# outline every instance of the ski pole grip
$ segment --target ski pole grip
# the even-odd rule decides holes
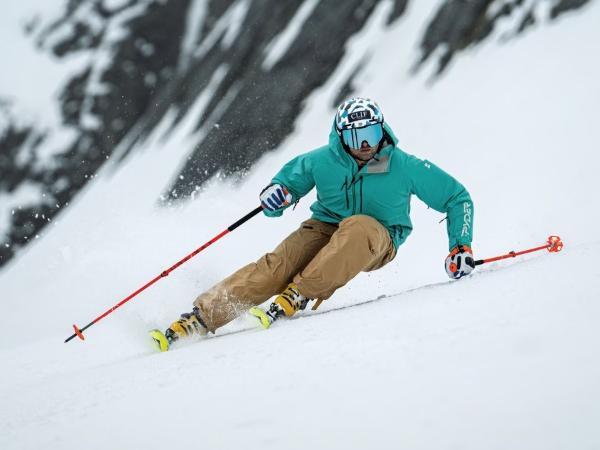
[[[236,222],[228,227],[228,230],[231,231],[235,230],[238,227],[259,213],[262,212],[263,208],[262,206],[259,206],[245,216],[240,219]]]

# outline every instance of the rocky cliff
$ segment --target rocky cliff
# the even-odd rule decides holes
[[[364,28],[380,2],[373,0],[145,0],[65,0],[50,17],[33,16],[23,29],[23,39],[61,60],[84,55],[85,62],[59,85],[60,126],[47,128],[18,116],[13,100],[0,98],[0,203],[0,225],[0,265],[5,264],[63,210],[108,159],[124,159],[158,124],[168,111],[177,111],[173,124],[184,118],[199,95],[206,95],[206,107],[197,124],[197,141],[171,186],[165,186],[166,197],[184,199],[217,173],[227,176],[244,174],[262,154],[275,148],[290,133],[308,95],[327,81],[344,55],[348,40]],[[569,11],[584,7],[589,0],[504,0],[444,0],[434,5],[422,36],[407,36],[416,43],[417,63],[406,61],[407,70],[417,71],[427,62],[434,61],[436,77],[443,74],[456,54],[489,38],[500,21],[510,18],[514,24],[503,38],[514,38],[526,30],[556,18]],[[409,0],[394,0],[386,25],[393,26],[410,8]],[[340,91],[337,101],[353,93],[351,78]]]

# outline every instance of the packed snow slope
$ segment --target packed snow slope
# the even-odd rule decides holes
[[[142,342],[143,328],[131,322],[129,331],[106,325],[103,332],[89,333],[89,342],[64,345],[56,337],[1,352],[8,386],[3,391],[0,443],[4,449],[33,448],[163,448],[181,441],[186,447],[218,449],[248,448],[497,449],[597,449],[600,444],[598,425],[600,410],[597,318],[600,313],[600,269],[593,262],[599,243],[565,250],[564,255],[519,263],[498,271],[485,270],[464,281],[425,288],[362,305],[278,324],[268,331],[247,331],[191,344],[167,354],[151,354]],[[575,266],[584,263],[591,268],[565,277],[562,265]]]
[[[430,86],[426,69],[414,78],[407,73],[416,51],[412,37],[433,8],[425,2],[412,3],[404,18],[388,29],[381,27],[390,11],[389,2],[381,2],[366,29],[349,42],[347,55],[326,85],[308,98],[294,134],[241,181],[215,180],[191,202],[159,209],[155,201],[188,156],[196,122],[206,103],[201,95],[187,117],[170,133],[169,117],[124,165],[112,171],[108,166],[43,237],[0,274],[1,324],[0,449],[80,449],[133,448],[160,449],[182,445],[203,448],[586,449],[600,449],[600,329],[600,299],[598,165],[600,78],[599,47],[600,2],[590,3],[585,13],[530,32],[517,41],[496,39],[456,58],[442,79]],[[244,316],[205,341],[183,345],[166,354],[151,353],[145,332],[166,325],[188,309],[196,295],[240,266],[268,251],[307,217],[313,194],[279,219],[256,217],[87,331],[87,340],[64,343],[73,322],[82,326],[257,206],[257,194],[281,165],[295,155],[325,143],[333,115],[331,98],[362,56],[371,55],[367,65],[355,78],[356,93],[378,99],[404,150],[431,160],[459,178],[471,192],[476,207],[474,249],[478,258],[542,244],[550,233],[562,236],[566,247],[560,254],[541,253],[480,268],[468,279],[449,283],[442,268],[447,249],[443,217],[415,200],[412,208],[415,230],[392,263],[377,272],[360,275],[318,309],[262,332]]]

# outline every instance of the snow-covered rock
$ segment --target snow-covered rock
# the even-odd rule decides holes
[[[194,113],[194,136],[176,174],[163,185],[163,197],[170,201],[193,196],[212,176],[244,176],[261,156],[279,147],[295,127],[310,95],[331,81],[344,65],[344,79],[338,83],[331,105],[358,91],[364,72],[383,43],[377,41],[385,30],[402,27],[407,12],[418,6],[407,0],[347,0],[343,2],[219,0],[119,0],[45,1],[25,0],[4,5],[0,19],[0,52],[7,63],[0,72],[0,191],[4,204],[0,209],[0,263],[1,267],[61,212],[110,159],[117,165],[125,156],[144,150],[146,138],[168,119],[173,127]],[[479,0],[468,2],[449,0],[440,3],[424,2],[427,9],[418,26],[398,38],[410,42],[411,54],[401,55],[395,50],[403,45],[390,46],[383,67],[401,75],[436,64],[433,75],[442,73],[460,52],[493,37],[505,40],[575,9],[587,6],[587,0],[546,0],[537,2]],[[20,185],[35,185],[40,195],[36,201],[22,204],[16,192]],[[362,32],[370,42],[356,52],[351,45]],[[200,112],[193,109],[198,97],[204,98]],[[6,105],[10,105],[10,122],[6,117]],[[39,220],[42,214],[51,220]],[[18,213],[7,217],[14,208]],[[396,90],[398,82],[388,87]]]

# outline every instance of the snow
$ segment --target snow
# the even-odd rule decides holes
[[[60,116],[56,100],[57,96],[67,76],[72,73],[77,73],[87,62],[87,58],[79,56],[59,60],[47,52],[38,50],[34,45],[34,37],[25,35],[25,26],[33,21],[43,21],[59,12],[64,2],[60,0],[49,0],[44,2],[37,0],[24,0],[17,2],[5,2],[0,17],[0,53],[5,63],[0,71],[0,98],[8,99],[12,104],[16,116],[22,120],[27,119],[49,127],[60,127]]]
[[[241,30],[241,27],[249,9],[251,3],[247,0],[236,0],[218,20],[209,34],[201,41],[201,45],[197,48],[193,54],[193,58],[202,58],[221,38],[221,46],[224,50],[230,47]]]
[[[299,8],[284,30],[269,43],[265,49],[266,56],[262,65],[263,70],[270,71],[285,54],[299,34],[303,26],[318,4],[318,0],[305,0]]]
[[[94,53],[91,68],[91,72],[85,89],[84,100],[81,106],[80,116],[81,116],[80,124],[83,128],[90,129],[98,129],[101,125],[101,120],[93,114],[94,100],[97,96],[101,96],[110,91],[111,87],[110,85],[102,81],[103,75],[110,66],[116,52],[116,44],[128,37],[129,31],[126,26],[131,21],[144,13],[151,3],[147,1],[126,9],[116,15],[108,22],[100,44]]]
[[[415,449],[596,448],[600,441],[596,425],[599,412],[597,385],[600,369],[594,357],[600,351],[595,317],[600,313],[597,264],[567,280],[560,266],[591,262],[599,243],[570,249],[560,256],[541,258],[498,271],[483,270],[459,285],[450,282],[352,308],[290,321],[265,332],[251,331],[210,339],[206,342],[188,345],[168,354],[150,354],[140,340],[119,341],[125,326],[142,328],[132,319],[109,332],[88,333],[89,342],[64,344],[48,340],[2,352],[2,359],[10,370],[3,379],[13,388],[3,395],[13,407],[2,409],[0,444],[4,448],[74,448],[84,442],[89,449],[104,449],[110,442],[122,447],[156,448],[197,426],[203,447],[221,449],[243,446],[250,448],[406,448]],[[557,280],[549,290],[548,279]],[[44,432],[31,433],[31,427]]]
[[[205,19],[208,11],[207,10],[208,4],[203,0],[194,0],[189,8],[186,24],[186,28],[181,47],[181,54],[178,66],[182,72],[189,66],[194,51],[197,45],[203,29]]]
[[[11,219],[11,208],[9,204],[9,196],[4,193],[0,194],[0,241],[4,241],[5,237],[10,225]]]
[[[129,0],[103,0],[102,3],[104,7],[105,8],[110,11],[112,11],[125,7],[129,2]]]
[[[0,243],[6,235],[11,223],[13,214],[15,210],[19,210],[37,204],[42,200],[43,190],[40,185],[30,182],[31,183],[21,184],[10,196],[5,193],[0,193]]]
[[[244,21],[250,6],[249,0],[239,0],[232,8],[229,18],[229,25],[227,28],[222,40],[222,48],[226,49],[231,47],[235,41],[241,30]]]
[[[308,97],[294,134],[267,156],[242,180],[213,181],[190,202],[160,209],[155,204],[187,155],[203,98],[169,135],[173,114],[117,169],[103,170],[41,239],[0,273],[1,324],[0,445],[1,449],[76,448],[102,449],[118,447],[162,449],[189,435],[202,448],[563,449],[599,449],[600,378],[598,317],[600,313],[600,268],[595,264],[600,245],[596,230],[600,215],[597,180],[599,129],[594,123],[600,98],[597,27],[600,5],[596,1],[582,13],[531,29],[521,38],[501,43],[501,29],[493,40],[457,56],[442,79],[429,86],[433,63],[414,76],[407,74],[416,56],[419,31],[433,10],[429,2],[410,2],[407,16],[383,28],[390,4],[383,1],[363,31],[349,43],[347,55],[327,84]],[[447,247],[443,217],[415,200],[412,205],[414,232],[391,264],[373,273],[362,274],[313,311],[264,331],[254,329],[244,316],[203,342],[187,343],[166,354],[153,354],[144,338],[147,329],[164,326],[189,309],[196,295],[235,269],[269,251],[307,216],[313,193],[280,219],[254,218],[85,332],[88,339],[62,344],[76,322],[81,327],[257,206],[257,195],[281,165],[295,155],[325,142],[333,115],[331,103],[348,70],[359,58],[368,53],[368,62],[355,81],[356,93],[377,99],[406,151],[430,159],[457,177],[469,188],[475,202],[474,249],[478,258],[543,244],[549,233],[561,235],[566,247],[559,255],[542,252],[481,267],[468,279],[449,283],[442,267]],[[222,72],[212,79],[218,85]]]

